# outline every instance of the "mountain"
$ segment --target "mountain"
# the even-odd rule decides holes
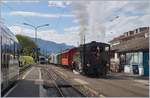
[[[68,45],[64,43],[61,43],[61,44],[51,41],[49,41],[41,39],[38,38],[37,40],[37,44],[40,49],[40,50],[42,53],[46,53],[46,50],[48,54],[51,53],[56,53],[61,51],[62,50],[68,49],[73,47],[75,46]],[[34,38],[31,39],[36,40]]]

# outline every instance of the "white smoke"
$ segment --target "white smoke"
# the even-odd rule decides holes
[[[101,3],[103,2],[91,1],[86,2],[84,1],[80,1],[78,2],[74,2],[74,7],[75,11],[74,11],[79,22],[80,26],[80,44],[83,44],[84,42],[84,37],[86,40],[86,42],[96,41],[100,42],[104,42],[105,40],[105,26],[103,25],[104,15],[103,16],[104,9],[100,9],[103,5],[103,7],[106,5],[102,4]]]
[[[105,2],[101,2],[103,1],[99,2],[91,1],[89,5],[88,6],[89,21],[89,34],[90,32],[88,40],[91,41],[105,42],[105,26],[102,24],[104,24],[105,16],[103,12],[104,12],[104,9],[101,8],[105,8]]]
[[[88,16],[87,9],[88,2],[85,3],[84,1],[76,1],[76,3],[75,1],[73,5],[75,12],[74,10],[74,15],[75,13],[77,20],[78,18],[78,22],[80,26],[79,31],[80,40],[80,44],[84,44],[85,37],[87,29],[88,20]]]

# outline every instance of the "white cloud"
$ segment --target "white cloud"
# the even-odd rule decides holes
[[[66,17],[74,17],[74,15],[72,14],[52,14],[44,13],[34,12],[20,11],[13,11],[8,14],[14,16],[18,16],[31,17],[40,17],[49,18],[53,18]]]
[[[51,7],[55,7],[64,8],[70,5],[71,3],[71,1],[48,1],[48,6]]]
[[[77,26],[72,26],[74,27],[69,27],[64,29],[65,32],[75,32],[79,31],[79,28],[81,27]]]
[[[118,1],[113,0],[115,1],[92,1],[87,4],[87,3],[85,4],[85,2],[81,2],[81,5],[87,5],[84,9],[88,9],[86,10],[88,14],[86,14],[88,18],[88,23],[89,27],[87,32],[86,34],[87,40],[97,40],[95,41],[103,40],[103,37],[105,37],[106,42],[114,37],[124,33],[125,32],[143,26],[150,26],[150,21],[149,23],[150,15],[150,5],[149,7],[150,3],[149,0],[139,1],[127,1],[129,0],[121,1],[116,0]],[[77,22],[75,19],[73,22]],[[77,10],[82,10],[81,8]],[[109,33],[112,32],[114,33]]]
[[[54,30],[48,30],[46,31],[38,32],[38,36],[40,36],[40,38],[47,40],[53,41],[59,43],[65,43],[69,45],[76,45],[77,41],[79,40],[78,35],[78,33],[76,32],[71,32],[59,33]]]
[[[132,30],[139,27],[144,26],[150,26],[150,21],[149,23],[150,16],[149,11],[149,2],[145,1],[121,1],[109,1],[105,2],[101,1],[92,1],[97,3],[95,7],[95,6],[94,3],[88,8],[88,13],[90,13],[91,17],[92,19],[93,17],[92,16],[97,15],[97,18],[93,21],[98,21],[93,23],[98,23],[94,25],[101,25],[104,26],[105,31],[105,35],[104,36],[106,41],[110,40],[115,37],[127,31]],[[64,29],[64,32],[66,33],[60,32],[59,33],[55,30],[49,30],[38,32],[38,36],[43,39],[53,41],[59,43],[66,43],[72,45],[76,45],[77,43],[80,39],[79,38],[80,26],[76,26],[74,27],[69,27]],[[72,15],[54,14],[49,14],[33,12],[27,12],[15,11],[17,12],[12,12],[11,15],[17,15],[24,16],[22,15],[29,16],[47,17],[49,18],[68,17],[73,17]],[[89,42],[89,40],[96,40],[97,42],[97,39],[101,38],[99,33],[102,33],[95,30],[95,32],[86,31],[86,41]],[[13,28],[15,29],[13,30],[17,32],[22,32],[22,34],[27,35],[34,37],[34,32],[29,29],[25,28],[23,28],[23,33],[19,27]],[[57,7],[65,7],[65,5],[57,4]],[[72,21],[75,23],[80,22],[78,19],[76,19]],[[91,37],[94,33],[96,38],[92,37],[94,38]],[[98,30],[101,31],[103,31],[99,29],[102,29],[98,26]],[[88,22],[89,27],[88,29],[89,31],[90,26]],[[91,8],[90,7],[94,7],[96,8]],[[119,16],[117,19],[116,16]],[[100,22],[99,23],[99,18],[100,18]],[[90,14],[85,14],[88,15]]]
[[[26,28],[22,26],[16,25],[12,26],[10,26],[9,29],[15,34],[19,34],[28,36],[33,37],[34,37],[34,31],[31,29]]]
[[[74,19],[72,22],[76,24],[79,24],[79,19]]]
[[[40,38],[44,40],[52,41],[58,43],[65,43],[69,45],[77,45],[77,43],[79,39],[79,37],[78,39],[79,35],[78,33],[73,31],[71,32],[60,33],[59,31],[59,34],[56,30],[52,29],[48,29],[50,30],[38,31],[37,36],[38,34],[38,38]],[[34,32],[32,29],[29,29],[22,26],[23,27],[19,26],[15,25],[16,26],[12,26],[8,28],[15,34],[19,34],[29,36],[34,38],[35,37]]]
[[[2,3],[39,3],[41,1],[39,0],[0,0]]]
[[[108,22],[105,24],[107,29],[106,34],[108,38],[107,37],[107,41],[113,39],[113,37],[116,37],[124,33],[125,32],[130,31],[128,30],[133,30],[140,27],[146,26],[150,26],[150,21],[149,23],[150,15],[145,15],[143,16],[131,16],[127,17],[123,16],[125,17],[120,17],[120,18],[112,22],[113,23]]]

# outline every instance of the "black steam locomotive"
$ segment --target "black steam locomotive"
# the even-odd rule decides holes
[[[110,49],[110,45],[105,43],[97,42],[93,41],[93,42],[86,44],[82,45],[78,48],[78,52],[76,54],[74,58],[75,63],[76,61],[76,67],[77,65],[76,69],[77,69],[82,73],[88,75],[101,76],[106,76],[110,63],[110,59],[109,55]]]

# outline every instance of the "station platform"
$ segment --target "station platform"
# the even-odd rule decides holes
[[[38,92],[40,92],[39,88],[40,86],[40,82],[38,81],[41,81],[39,77],[40,75],[40,69],[38,68],[33,67],[29,69],[22,77],[23,78],[20,78],[16,84],[3,96],[6,97],[40,97],[40,93]]]

